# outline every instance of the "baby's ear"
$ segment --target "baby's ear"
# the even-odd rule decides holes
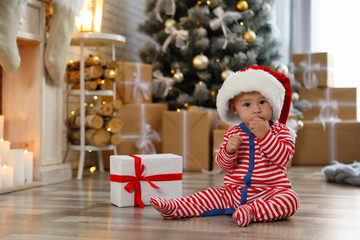
[[[234,114],[238,114],[237,113],[235,106],[235,103],[234,105],[233,101],[230,100],[228,103],[229,108]]]

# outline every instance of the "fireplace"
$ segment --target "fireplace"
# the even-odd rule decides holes
[[[26,8],[23,14],[21,27],[18,37],[18,45],[21,62],[20,67],[14,73],[8,73],[1,69],[0,81],[1,83],[1,91],[0,95],[1,103],[1,113],[4,117],[4,139],[10,141],[10,149],[26,149],[34,153],[34,181],[49,183],[63,181],[71,178],[72,171],[70,166],[62,163],[62,153],[63,149],[62,142],[62,131],[63,127],[62,114],[62,88],[51,84],[47,79],[43,60],[45,41],[45,10],[46,4],[39,1],[29,0]]]

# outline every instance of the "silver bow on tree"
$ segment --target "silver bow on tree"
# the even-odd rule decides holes
[[[154,11],[157,18],[160,22],[163,22],[163,19],[161,18],[160,11],[160,7],[162,2],[165,1],[165,14],[171,16],[172,18],[175,14],[176,10],[176,6],[175,1],[177,0],[157,0]]]
[[[144,124],[142,127],[142,131],[140,139],[136,142],[136,147],[140,150],[142,154],[156,154],[156,150],[153,141],[159,142],[161,141],[161,137],[159,133],[157,131],[153,130],[149,124]]]
[[[215,30],[221,27],[222,31],[224,35],[225,40],[223,45],[223,49],[225,49],[227,46],[229,39],[230,34],[231,36],[231,32],[230,30],[226,25],[224,19],[225,18],[229,18],[235,21],[241,18],[241,14],[237,12],[234,12],[230,11],[225,13],[222,7],[219,6],[213,10],[213,12],[217,17],[217,18],[210,20],[209,25],[212,30]]]
[[[154,96],[158,97],[163,99],[164,98],[168,95],[169,89],[174,83],[174,79],[170,77],[165,77],[160,70],[157,70],[153,72],[154,79],[153,80],[153,92]]]
[[[170,26],[165,28],[165,32],[169,35],[162,45],[162,51],[165,52],[166,52],[168,46],[171,42],[174,37],[175,37],[175,46],[183,50],[187,48],[189,44],[188,40],[188,36],[189,34],[187,30],[178,30],[174,27],[172,26]]]

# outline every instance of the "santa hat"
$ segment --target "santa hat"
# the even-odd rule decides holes
[[[232,74],[225,80],[217,95],[217,109],[221,119],[225,122],[231,125],[239,125],[242,121],[239,115],[233,113],[229,106],[229,101],[237,95],[243,92],[249,92],[256,91],[263,95],[269,102],[272,107],[273,112],[272,119],[273,122],[278,121],[281,123],[286,124],[291,104],[291,87],[289,78],[281,73],[275,72],[266,67],[260,66],[251,66]]]

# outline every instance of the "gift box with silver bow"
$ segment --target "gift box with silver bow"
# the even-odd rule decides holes
[[[292,165],[327,165],[335,160],[344,163],[352,163],[356,160],[359,160],[359,148],[358,137],[360,134],[360,122],[353,120],[345,120],[343,121],[337,120],[331,121],[304,121],[304,127],[297,132],[296,147],[295,154],[292,160]]]
[[[117,82],[120,84],[117,84],[117,93],[119,94],[120,98],[125,104],[132,103],[143,103],[152,102],[152,66],[149,64],[145,64],[133,62],[120,62],[118,63],[120,71],[117,77]]]
[[[299,90],[300,99],[305,99],[311,102],[312,106],[311,110],[306,110],[302,112],[305,120],[317,120],[333,118],[338,118],[344,120],[353,120],[357,118],[356,103],[357,99],[356,88],[322,88],[306,89],[305,87],[301,87]]]
[[[117,147],[118,154],[150,154],[161,153],[162,137],[162,112],[167,110],[167,104],[161,103],[145,103],[141,104],[125,104],[119,112],[119,118],[123,121],[122,138],[122,143]]]
[[[293,62],[295,66],[295,79],[301,83],[301,85],[309,89],[320,87],[334,87],[334,73],[333,75],[334,60],[332,55],[326,52],[320,52],[318,53],[309,53],[293,54]]]

